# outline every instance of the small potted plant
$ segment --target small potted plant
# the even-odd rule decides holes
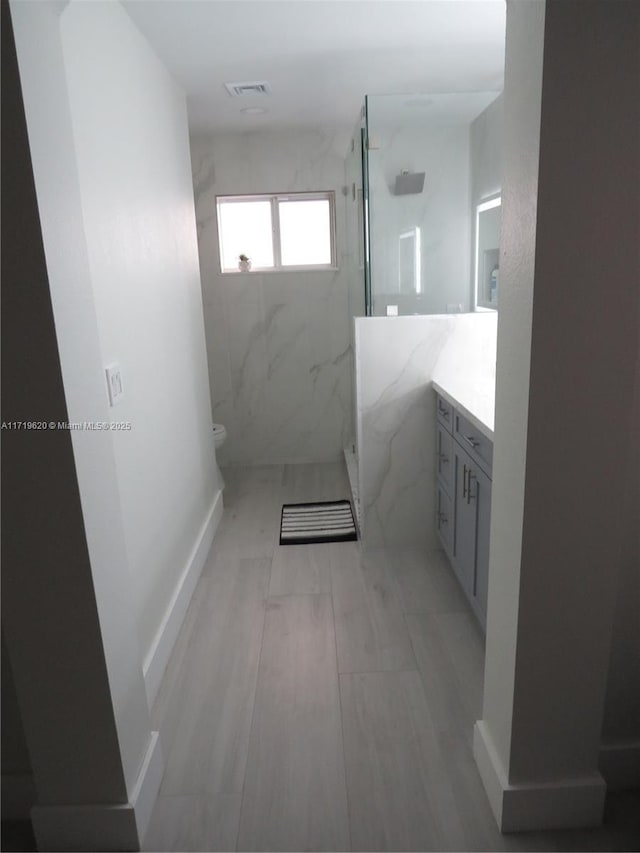
[[[245,254],[241,254],[238,256],[239,264],[239,271],[246,272],[251,270],[251,261],[249,257]]]

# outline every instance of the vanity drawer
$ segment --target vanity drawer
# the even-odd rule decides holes
[[[438,423],[436,441],[437,441],[436,456],[436,465],[438,478],[441,484],[450,495],[452,492],[453,476],[452,472],[453,468],[453,438],[440,423]]]
[[[453,408],[449,402],[439,395],[437,395],[437,415],[439,423],[443,425],[448,432],[452,433],[453,417]]]
[[[454,415],[454,436],[459,443],[479,465],[490,478],[492,473],[493,447],[492,441],[485,436],[468,420],[462,415],[456,411]]]

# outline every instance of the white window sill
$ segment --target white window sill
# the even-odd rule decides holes
[[[288,266],[280,269],[264,268],[257,268],[246,271],[236,270],[231,270],[219,271],[219,275],[227,276],[246,275],[263,275],[282,274],[306,272],[320,273],[324,272],[329,273],[336,273],[340,268],[336,266],[304,266],[296,267]]]

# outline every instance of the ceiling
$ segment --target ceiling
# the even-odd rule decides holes
[[[369,97],[367,110],[369,133],[375,133],[379,130],[394,130],[400,127],[406,129],[422,129],[442,125],[468,125],[496,99],[496,92],[484,91],[475,93],[455,93],[423,95],[376,95]]]
[[[337,129],[353,129],[365,94],[501,91],[503,83],[505,16],[505,0],[122,0],[122,5],[187,94],[190,126],[193,133],[322,126]],[[272,94],[230,97],[223,83],[249,80],[269,81]],[[241,109],[258,106],[268,110],[262,115],[247,115]]]

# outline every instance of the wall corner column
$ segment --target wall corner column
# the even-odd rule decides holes
[[[598,767],[625,521],[620,502],[627,486],[633,398],[637,381],[639,309],[637,236],[640,230],[638,197],[640,9],[632,2],[549,0],[545,2],[508,2],[505,102],[505,163],[490,576],[483,719],[475,725],[474,754],[500,829],[507,831],[594,826],[601,823],[606,787]]]
[[[157,732],[151,732],[137,632],[129,597],[128,566],[110,432],[68,429],[69,422],[107,422],[108,414],[86,248],[59,28],[64,3],[12,3],[3,2],[2,53],[3,166],[2,341],[3,417],[9,424],[32,424],[38,427],[3,429],[3,629],[37,797],[31,815],[39,850],[138,850],[162,779],[163,761]]]

